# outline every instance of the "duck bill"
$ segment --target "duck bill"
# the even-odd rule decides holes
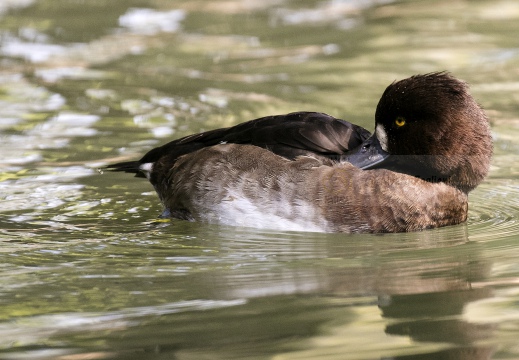
[[[376,168],[386,161],[390,155],[390,154],[383,150],[378,139],[376,135],[372,135],[372,136],[363,142],[360,146],[348,153],[346,160],[358,168],[366,170]]]

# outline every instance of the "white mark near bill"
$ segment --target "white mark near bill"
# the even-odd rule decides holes
[[[376,126],[376,131],[375,131],[377,138],[378,139],[382,149],[387,152],[388,152],[387,138],[387,134],[383,126],[384,125],[378,124]]]

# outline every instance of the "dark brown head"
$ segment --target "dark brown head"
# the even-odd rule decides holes
[[[417,75],[394,83],[387,87],[378,104],[375,115],[376,127],[370,144],[375,143],[390,156],[379,166],[419,177],[432,182],[445,182],[465,192],[472,190],[484,179],[488,172],[493,147],[488,119],[483,110],[470,95],[467,84],[444,72],[438,72],[422,75]]]

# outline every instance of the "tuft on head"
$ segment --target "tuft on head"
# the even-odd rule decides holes
[[[439,118],[455,110],[456,105],[472,99],[468,91],[468,87],[466,83],[457,79],[446,72],[435,72],[422,75],[416,75],[393,83],[387,87],[381,98],[376,111],[376,120],[381,122],[390,115],[391,119],[401,116],[411,121],[418,119],[425,120]]]

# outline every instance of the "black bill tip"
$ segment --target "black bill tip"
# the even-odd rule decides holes
[[[366,170],[375,168],[379,166],[386,161],[390,154],[383,150],[381,146],[379,141],[375,135],[373,135],[366,140],[358,147],[342,157],[341,161],[346,161],[359,168]]]

